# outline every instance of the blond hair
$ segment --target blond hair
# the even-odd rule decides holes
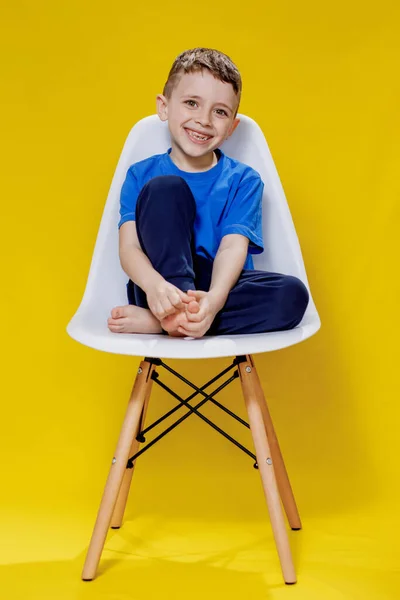
[[[163,94],[168,98],[170,97],[173,89],[179,80],[182,73],[191,73],[201,71],[206,68],[217,79],[223,82],[231,84],[238,98],[238,105],[239,105],[242,88],[242,80],[238,68],[227,55],[217,50],[208,48],[196,48],[187,50],[178,55],[173,64],[164,87]]]

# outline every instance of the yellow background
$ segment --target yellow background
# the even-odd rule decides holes
[[[399,387],[398,383],[399,295],[398,263],[399,193],[399,9],[396,0],[336,2],[328,6],[314,0],[269,2],[251,0],[243,4],[204,2],[31,2],[3,3],[1,21],[2,139],[1,233],[2,397],[2,507],[0,587],[2,598],[119,599],[284,598],[315,600],[399,598]],[[304,524],[304,530],[290,535],[299,581],[295,587],[283,586],[259,478],[250,459],[194,417],[143,456],[136,470],[124,528],[110,535],[96,581],[80,583],[80,572],[138,360],[96,352],[69,339],[64,329],[81,300],[105,199],[122,146],[132,124],[155,110],[155,94],[161,91],[173,59],[181,50],[198,45],[217,47],[231,56],[242,72],[244,89],[240,111],[253,117],[265,132],[284,186],[301,244],[311,287],[323,325],[316,337],[289,349],[256,357]],[[172,363],[201,384],[228,360]],[[249,434],[208,407],[206,413],[251,447]],[[156,388],[150,407],[150,421],[175,403]],[[237,412],[244,414],[238,382],[221,397]]]

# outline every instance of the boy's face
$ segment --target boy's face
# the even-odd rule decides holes
[[[238,103],[237,97],[231,84],[215,79],[209,70],[205,69],[201,72],[183,73],[168,99],[162,95],[157,95],[157,106],[159,117],[164,121],[168,120],[169,128],[173,150],[177,150],[192,158],[201,157],[210,153],[221,145],[233,132],[240,120],[235,117]]]

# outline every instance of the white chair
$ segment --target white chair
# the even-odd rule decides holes
[[[287,584],[296,583],[296,577],[280,502],[281,497],[291,529],[301,529],[300,519],[253,359],[252,354],[276,350],[296,344],[315,334],[320,327],[320,320],[311,295],[297,236],[283,190],[265,138],[259,126],[249,117],[240,114],[241,123],[222,148],[226,154],[251,166],[259,172],[265,184],[263,200],[263,231],[265,250],[263,254],[254,256],[255,268],[296,276],[303,281],[310,293],[310,302],[301,323],[292,330],[260,334],[207,337],[200,339],[172,338],[166,335],[114,334],[107,329],[107,319],[113,306],[127,304],[126,289],[127,277],[120,265],[118,254],[119,193],[127,171],[130,165],[151,155],[164,152],[170,147],[168,127],[154,115],[140,120],[130,132],[119,160],[105,207],[96,243],[85,292],[79,308],[67,327],[70,336],[83,344],[102,351],[145,357],[140,365],[107,481],[87,555],[82,575],[83,580],[94,579],[109,527],[120,528],[128,496],[135,461],[146,449],[148,444],[139,451],[140,442],[145,441],[144,434],[154,426],[144,427],[146,412],[153,380],[179,400],[178,408],[185,408],[187,416],[195,414],[207,422],[256,460],[256,466],[260,472],[284,579]],[[241,421],[245,426],[250,427],[255,447],[255,456],[202,415],[198,408],[209,400],[236,418],[240,419],[215,400],[214,396],[235,378],[239,376],[249,418],[249,424]],[[156,367],[164,367],[183,380],[181,375],[166,365],[162,359],[171,358],[194,359],[219,357],[236,356],[231,366],[201,387],[185,380],[195,391],[188,399],[181,399],[161,382]],[[235,372],[226,382],[210,393],[203,391],[231,369]],[[197,395],[203,396],[202,401],[193,408],[188,401]]]

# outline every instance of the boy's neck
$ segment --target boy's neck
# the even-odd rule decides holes
[[[217,164],[218,160],[216,153],[213,151],[201,157],[190,157],[177,148],[172,145],[170,156],[171,159],[180,170],[188,172],[201,172],[206,171],[212,168]]]

